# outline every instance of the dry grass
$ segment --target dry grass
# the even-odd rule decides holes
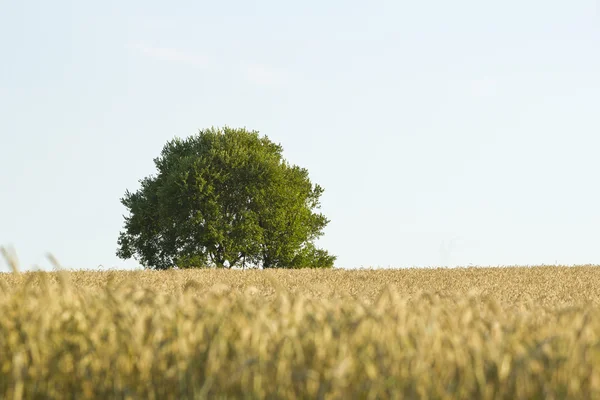
[[[33,398],[336,398],[522,399],[600,398],[600,269],[593,267],[541,267],[494,269],[343,271],[339,270],[249,271],[198,270],[121,272],[22,273],[0,274],[0,397],[10,399]]]

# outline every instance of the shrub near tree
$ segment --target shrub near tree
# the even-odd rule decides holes
[[[140,180],[141,188],[134,193],[127,191],[121,201],[130,213],[124,217],[124,230],[119,234],[117,255],[124,259],[135,258],[145,267],[155,269],[206,267],[230,268],[238,267],[287,268],[331,268],[336,257],[315,246],[314,241],[323,234],[323,230],[329,221],[323,214],[316,212],[320,207],[321,186],[311,183],[307,170],[288,163],[282,156],[282,147],[255,131],[225,127],[204,130],[184,140],[177,138],[167,143],[159,156],[154,161],[158,173]]]

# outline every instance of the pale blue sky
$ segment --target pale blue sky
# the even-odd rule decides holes
[[[120,261],[114,254],[125,211],[119,201],[126,189],[136,190],[140,179],[154,172],[153,160],[168,140],[193,134],[202,128],[225,125],[255,129],[283,145],[285,158],[308,169],[314,182],[323,185],[322,211],[332,220],[319,244],[338,256],[337,267],[381,267],[600,263],[600,6],[593,0],[499,1],[220,1],[0,1],[0,245],[14,245],[23,266],[50,266],[44,255],[50,251],[68,268],[137,267],[136,261]]]

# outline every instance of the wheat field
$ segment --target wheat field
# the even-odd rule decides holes
[[[73,272],[20,272],[16,271],[0,276],[0,397],[6,399],[112,398],[185,399],[222,398],[374,399],[387,398],[426,399],[527,399],[600,398],[600,269],[592,266],[381,270],[314,270],[238,271],[212,270]]]

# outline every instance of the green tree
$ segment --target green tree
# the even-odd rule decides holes
[[[146,267],[157,269],[201,267],[205,266],[225,268],[241,267],[284,268],[331,268],[336,258],[323,249],[317,249],[314,244],[329,221],[324,215],[315,211],[320,208],[319,200],[324,188],[310,182],[307,170],[288,163],[282,156],[282,147],[255,131],[225,127],[204,130],[184,140],[177,138],[167,143],[159,156],[154,161],[158,174],[140,180],[141,188],[134,193],[127,191],[121,201],[130,213],[125,218],[124,230],[119,234],[117,255],[122,259],[135,258]]]

